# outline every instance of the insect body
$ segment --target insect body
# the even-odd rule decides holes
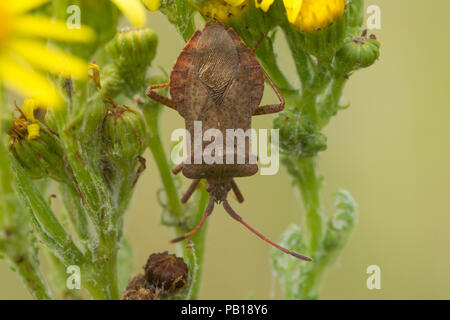
[[[227,30],[219,23],[207,23],[203,31],[196,31],[180,54],[171,72],[169,83],[149,86],[146,93],[149,97],[177,111],[185,120],[186,129],[191,133],[190,153],[185,161],[173,170],[175,175],[182,171],[184,176],[194,180],[182,199],[183,203],[187,202],[199,184],[201,179],[206,179],[210,200],[203,218],[198,226],[192,232],[171,241],[176,242],[189,238],[198,231],[212,212],[215,203],[223,203],[224,208],[228,214],[262,239],[288,254],[310,262],[310,258],[288,250],[271,241],[248,225],[231,207],[227,200],[228,191],[232,190],[240,203],[244,200],[234,178],[254,175],[258,170],[257,164],[251,161],[250,143],[245,144],[242,160],[229,163],[226,159],[237,160],[240,146],[235,144],[230,131],[240,130],[244,132],[251,128],[251,116],[280,112],[284,107],[284,100],[277,88],[260,65],[252,52],[242,41],[236,32],[231,27]],[[213,163],[199,163],[195,161],[196,141],[192,140],[195,135],[195,123],[201,123],[202,135],[212,128],[227,140],[226,146],[215,150],[217,156],[224,160]],[[264,92],[264,77],[271,85],[280,101],[280,104],[259,106]],[[172,100],[154,91],[154,89],[169,87]]]

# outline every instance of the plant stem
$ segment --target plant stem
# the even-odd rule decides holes
[[[160,136],[160,132],[159,123],[161,107],[152,103],[151,103],[143,107],[144,114],[148,124],[150,132],[149,147],[159,171],[163,186],[166,192],[168,209],[171,215],[176,218],[181,218],[183,214],[183,209],[181,203],[173,178]]]
[[[308,250],[311,255],[319,249],[323,234],[323,222],[322,212],[320,204],[320,197],[321,179],[316,172],[316,164],[317,160],[313,158],[308,158],[306,159],[298,159],[296,162],[297,169],[297,174],[295,178],[297,187],[300,191],[304,208],[306,213],[305,218],[305,223],[306,227],[305,231],[308,244]]]
[[[197,300],[201,286],[201,280],[203,272],[203,264],[205,255],[207,223],[205,223],[201,230],[190,239],[194,245],[190,246],[181,246],[183,254],[183,256],[190,267],[190,275],[188,295],[185,299]],[[193,220],[196,223],[200,221],[204,214],[205,209],[209,199],[209,196],[204,187],[197,190],[195,198],[193,199],[194,207],[190,209]],[[185,228],[176,228],[177,237],[183,235],[185,232]]]

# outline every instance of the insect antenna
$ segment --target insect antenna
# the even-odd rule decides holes
[[[181,241],[189,238],[196,234],[201,228],[211,214],[214,208],[214,199],[211,197],[202,219],[198,225],[190,232],[187,234],[183,236],[178,237],[170,241],[172,243],[180,242]]]
[[[239,222],[243,225],[249,230],[260,238],[273,246],[278,249],[282,251],[299,259],[307,261],[311,261],[313,260],[309,257],[305,256],[289,250],[277,244],[270,240],[260,233],[254,229],[249,225],[232,209],[227,200],[224,200],[223,203],[224,208],[229,215],[234,219]]]

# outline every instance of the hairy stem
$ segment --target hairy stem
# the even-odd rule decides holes
[[[171,215],[176,218],[181,218],[183,214],[183,210],[179,196],[176,188],[167,157],[166,157],[163,145],[160,136],[160,132],[159,123],[161,107],[151,103],[143,108],[150,131],[149,147],[159,171],[162,183],[167,196],[167,206]]]
[[[300,159],[296,162],[298,175],[295,178],[297,186],[300,190],[305,211],[306,238],[309,245],[308,248],[309,253],[312,254],[319,250],[321,241],[323,236],[323,216],[320,203],[320,196],[321,178],[317,175],[316,168],[316,163],[317,159]]]

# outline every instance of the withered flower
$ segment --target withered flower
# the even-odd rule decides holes
[[[187,284],[188,268],[183,259],[167,252],[151,254],[144,268],[145,272],[145,277],[148,283],[155,287],[160,288],[164,291],[169,291],[171,292],[176,291],[184,287]]]

